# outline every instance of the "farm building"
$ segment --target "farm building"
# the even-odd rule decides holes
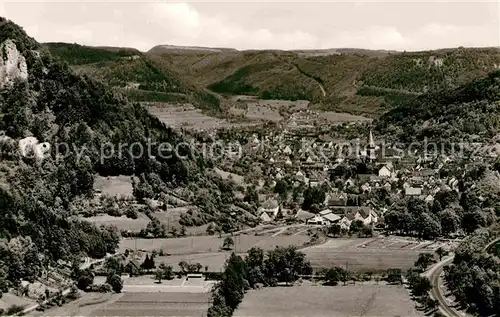
[[[264,202],[260,208],[258,209],[258,213],[267,213],[269,217],[271,217],[273,220],[277,215],[279,210],[279,206],[277,201],[274,199],[268,199],[268,200]]]

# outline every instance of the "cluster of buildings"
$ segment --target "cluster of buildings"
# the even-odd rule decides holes
[[[302,148],[290,143],[280,142],[279,136],[273,151],[269,151],[264,159],[268,159],[268,173],[263,177],[273,185],[280,179],[291,180],[294,187],[302,185],[308,187],[322,186],[326,191],[326,198],[322,205],[323,209],[319,213],[314,214],[299,210],[295,215],[291,215],[289,211],[283,212],[277,201],[264,203],[258,211],[262,222],[269,222],[282,216],[293,216],[299,221],[303,221],[309,224],[323,225],[340,224],[342,228],[347,229],[353,221],[360,220],[366,225],[383,226],[383,215],[391,208],[385,202],[380,200],[374,195],[375,191],[383,189],[389,195],[403,199],[407,197],[413,197],[432,203],[436,194],[440,191],[458,191],[459,181],[453,177],[440,177],[439,172],[440,168],[452,159],[424,156],[402,157],[400,152],[394,151],[389,156],[381,157],[380,152],[370,131],[366,145],[360,151],[354,161],[349,157],[336,157],[332,160],[327,160],[330,154],[329,149],[334,150],[339,149],[339,145],[330,141],[315,141],[309,144],[311,149],[321,147],[324,151],[326,159],[317,161]],[[349,177],[338,179],[330,174],[339,167],[350,168],[360,160],[370,167],[370,172],[366,174],[355,173]],[[259,144],[259,140],[255,136],[250,144],[255,147]],[[361,202],[357,198],[361,196],[369,197],[373,198]]]

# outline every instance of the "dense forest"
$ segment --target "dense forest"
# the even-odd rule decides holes
[[[161,188],[178,187],[190,183],[193,187],[200,183],[210,186],[210,182],[202,171],[206,163],[194,150],[185,160],[171,150],[160,149],[160,144],[167,142],[173,146],[183,141],[182,137],[168,128],[140,105],[112,92],[108,86],[84,75],[78,75],[64,62],[53,57],[14,23],[2,18],[0,22],[0,44],[9,39],[15,43],[16,48],[26,60],[29,76],[27,80],[18,80],[11,86],[0,91],[0,129],[6,134],[2,139],[2,152],[0,202],[0,284],[15,286],[23,279],[32,280],[41,274],[45,268],[59,260],[78,261],[83,256],[102,257],[107,253],[114,253],[120,240],[116,228],[98,227],[73,218],[73,205],[92,196],[95,175],[136,175],[139,179],[138,190],[146,187],[146,195],[158,195]],[[29,136],[35,137],[40,141],[52,144],[50,153],[41,160],[34,157],[23,157],[19,152],[16,140]],[[119,144],[137,144],[136,148],[151,149],[152,156],[135,153],[125,146],[120,151]],[[211,202],[211,220],[225,210],[216,204],[223,203],[219,201]],[[105,146],[115,147],[104,159],[102,151]],[[219,182],[212,186],[225,186]],[[182,148],[179,154],[185,155]],[[205,195],[208,202],[211,196]]]
[[[183,102],[190,103],[199,108],[216,114],[219,110],[220,101],[217,96],[184,80],[180,75],[166,65],[155,60],[134,49],[121,49],[90,47],[76,44],[58,43],[44,43],[43,48],[49,51],[51,55],[68,63],[77,72],[89,75],[91,78],[101,80],[133,101],[176,102]]]
[[[484,78],[477,79],[456,89],[438,91],[417,96],[399,99],[392,105],[393,109],[382,115],[376,123],[377,127],[381,133],[395,136],[404,142],[421,141],[425,138],[449,144],[470,141],[471,136],[476,136],[484,140],[490,139],[498,133],[500,125],[499,109],[500,91],[500,71],[494,71]]]

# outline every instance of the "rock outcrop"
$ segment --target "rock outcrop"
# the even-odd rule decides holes
[[[17,80],[28,80],[28,70],[26,61],[24,57],[17,49],[16,44],[12,40],[8,39],[0,45],[0,89],[9,88]]]

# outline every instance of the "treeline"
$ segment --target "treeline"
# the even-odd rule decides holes
[[[291,246],[286,248],[279,247],[266,253],[260,248],[253,248],[249,250],[247,258],[243,259],[233,253],[226,263],[226,266],[221,281],[217,286],[213,295],[213,302],[208,311],[207,317],[230,317],[241,301],[243,300],[244,294],[249,288],[259,286],[277,286],[279,282],[289,284],[298,280],[300,274],[308,275],[312,274],[312,268],[309,262],[305,260],[305,254],[299,251],[294,247]]]
[[[140,52],[134,49],[127,49],[123,48],[111,49],[83,46],[78,44],[60,43],[45,43],[44,46],[46,46],[53,56],[57,56],[71,65],[78,65],[89,64],[103,61],[114,60],[141,54]]]
[[[500,259],[497,255],[489,253],[484,249],[488,243],[500,235],[498,226],[487,231],[478,232],[467,239],[457,248],[453,264],[445,268],[445,280],[451,292],[462,308],[467,309],[470,313],[482,316],[500,316]]]

